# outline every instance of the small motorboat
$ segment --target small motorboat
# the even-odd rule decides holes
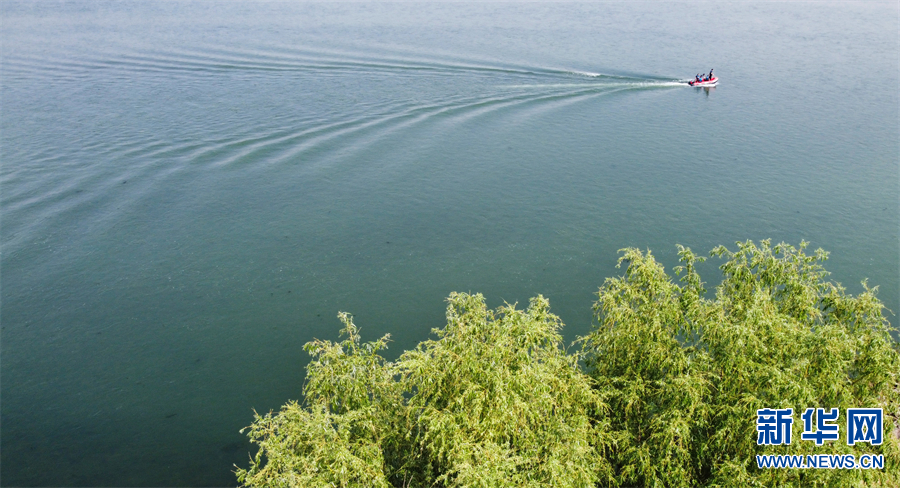
[[[716,86],[718,81],[718,77],[712,77],[711,79],[704,81],[700,81],[692,80],[687,83],[691,86],[700,87]]]

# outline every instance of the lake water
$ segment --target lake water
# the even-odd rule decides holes
[[[300,347],[312,338],[337,339],[337,311],[353,312],[366,340],[391,332],[390,358],[428,337],[430,329],[444,325],[444,298],[452,291],[483,292],[492,307],[543,293],[566,324],[567,341],[590,330],[592,297],[605,278],[616,275],[617,250],[629,246],[648,248],[669,268],[676,263],[676,243],[706,254],[713,246],[747,239],[810,243],[832,252],[827,269],[854,294],[867,277],[888,308],[900,314],[900,91],[898,2],[494,4],[324,4],[209,2],[24,2],[2,1],[2,65],[0,69],[0,203],[2,207],[2,478],[4,485],[83,486],[202,486],[234,484],[233,463],[246,467],[249,445],[238,430],[251,423],[254,408],[263,413],[300,396],[307,357]],[[713,90],[694,89],[678,82],[713,67],[722,84]],[[701,268],[706,283],[717,284],[716,260]]]

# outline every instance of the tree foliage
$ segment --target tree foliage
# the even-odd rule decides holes
[[[804,254],[805,242],[799,248],[762,241],[759,247],[748,240],[733,252],[720,245],[710,253],[726,260],[720,267],[724,277],[713,298],[707,298],[695,265],[704,259],[681,247],[680,285],[674,282],[650,253],[627,248],[619,263],[628,263],[624,276],[606,280],[595,306],[598,326],[584,341],[587,370],[609,397],[612,431],[620,440],[610,459],[622,484],[644,486],[896,486],[900,481],[900,458],[897,439],[891,436],[900,408],[900,360],[874,289],[863,283],[865,292],[854,298],[838,285],[825,281],[827,273],[821,265],[828,255],[820,249],[812,255]],[[793,408],[796,416],[809,408],[882,407],[885,413],[886,440],[882,446],[847,446],[844,428],[840,440],[819,445],[800,441],[804,423],[794,420],[792,445],[762,446],[756,445],[756,410],[767,408]],[[757,469],[755,454],[885,454],[885,470]]]
[[[527,310],[518,310],[510,304],[495,311],[488,311],[482,296],[453,293],[449,299],[446,328],[433,331],[440,339],[424,342],[415,350],[406,352],[397,363],[407,390],[413,393],[407,405],[419,429],[420,450],[428,459],[436,483],[442,486],[530,486],[581,487],[611,479],[611,471],[601,452],[606,443],[604,422],[591,420],[605,418],[605,405],[587,376],[578,369],[577,355],[565,355],[558,330],[563,326],[559,318],[549,312],[549,302],[541,296],[533,298]]]
[[[259,450],[251,460],[250,469],[236,469],[238,481],[247,486],[304,487],[390,487],[384,468],[390,464],[391,447],[396,435],[394,423],[403,400],[398,386],[393,379],[391,366],[377,353],[388,346],[389,334],[377,341],[361,344],[358,330],[349,315],[343,313],[338,316],[345,325],[340,334],[349,336],[340,343],[315,340],[304,347],[314,358],[307,368],[307,382],[304,389],[305,405],[290,401],[278,414],[255,415],[254,423],[248,428],[251,441],[259,445]]]
[[[316,340],[304,347],[314,357],[308,367],[302,403],[290,402],[277,413],[257,414],[248,435],[259,448],[247,469],[237,468],[238,481],[246,486],[348,487],[427,486],[459,487],[540,486],[900,486],[900,441],[892,435],[900,408],[900,348],[891,338],[875,286],[854,297],[826,278],[824,250],[805,255],[805,248],[746,241],[734,251],[718,246],[710,255],[722,259],[723,279],[710,297],[696,269],[703,258],[680,246],[676,283],[649,252],[625,248],[618,266],[627,265],[623,276],[605,280],[595,305],[596,328],[580,340],[581,351],[566,352],[559,331],[563,325],[542,296],[534,297],[525,311],[508,305],[490,311],[481,295],[453,293],[448,299],[446,326],[392,363],[380,356],[390,336],[363,344],[349,314],[339,314],[346,339],[338,343]],[[882,408],[885,413],[884,444],[847,446],[843,427],[840,440],[819,446],[799,439],[804,427],[798,415],[808,408]],[[884,454],[884,470],[757,469],[756,454],[867,454]],[[791,445],[757,446],[756,410],[765,408],[794,408],[795,418]]]
[[[483,296],[453,293],[448,299],[447,328],[433,330],[437,337],[402,355],[396,363],[388,363],[378,353],[387,346],[388,335],[376,342],[362,344],[355,326],[348,314],[340,314],[347,339],[339,344],[316,340],[305,346],[313,358],[307,369],[304,405],[291,401],[278,412],[256,417],[248,435],[260,447],[248,470],[237,468],[238,481],[247,486],[433,486],[460,487],[543,486],[580,487],[611,480],[612,472],[602,453],[605,443],[604,404],[589,377],[579,370],[577,354],[566,355],[558,330],[563,326],[543,297],[534,298],[526,311],[508,305],[495,311],[487,309]]]

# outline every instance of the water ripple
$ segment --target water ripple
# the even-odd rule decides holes
[[[438,123],[448,130],[459,128],[477,118],[486,118],[503,111],[521,111],[535,116],[537,107],[557,107],[589,97],[678,86],[678,81],[649,76],[623,75],[544,67],[489,64],[479,61],[396,58],[308,51],[228,51],[212,49],[192,52],[133,52],[111,57],[100,53],[69,59],[12,54],[4,59],[5,82],[14,84],[37,80],[54,84],[116,88],[136,81],[156,94],[156,86],[179,75],[183,89],[202,92],[221,77],[253,73],[255,81],[279,85],[289,82],[301,89],[323,83],[359,84],[361,90],[381,83],[382,97],[366,97],[359,103],[346,103],[333,110],[284,110],[267,118],[267,124],[241,125],[240,110],[225,117],[201,117],[194,124],[179,128],[171,121],[160,121],[162,132],[105,125],[101,132],[72,140],[67,147],[27,146],[27,142],[7,153],[7,160],[20,164],[4,164],[2,176],[6,187],[2,198],[6,219],[5,247],[12,252],[27,241],[24,236],[43,233],[69,214],[90,215],[94,228],[104,221],[112,225],[119,213],[168,191],[170,180],[192,174],[194,178],[214,178],[215,171],[311,171],[315,174],[354,159],[346,156],[359,153],[387,138],[397,138]],[[420,98],[402,98],[388,88],[397,82],[422,87]],[[196,104],[192,100],[161,93],[177,103]],[[315,103],[327,105],[334,102],[315,98],[316,91],[306,90]],[[101,218],[85,209],[102,207]],[[208,105],[199,104],[191,110],[200,114]],[[131,181],[132,185],[124,195],[119,186]],[[447,85],[451,91],[433,88]]]

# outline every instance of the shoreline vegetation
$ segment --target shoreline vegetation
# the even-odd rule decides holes
[[[387,347],[390,335],[363,343],[350,314],[341,313],[343,342],[315,340],[304,346],[311,357],[301,401],[291,401],[279,411],[260,415],[244,430],[258,449],[247,468],[236,467],[237,480],[244,486],[339,487],[667,486],[900,486],[900,442],[896,435],[900,405],[900,345],[890,337],[876,289],[863,282],[864,291],[855,297],[826,278],[823,249],[807,255],[805,241],[797,247],[767,241],[738,243],[735,252],[719,245],[709,255],[722,259],[722,282],[709,295],[694,266],[706,259],[679,245],[680,264],[672,278],[650,253],[631,248],[623,250],[617,266],[626,268],[623,276],[607,279],[597,293],[594,329],[567,350],[559,332],[563,325],[543,296],[536,296],[523,311],[510,304],[489,311],[481,294],[452,293],[448,298],[447,325],[391,363],[378,354]],[[798,414],[809,408],[840,408],[842,425],[846,408],[883,408],[884,443],[847,445],[844,427],[838,440],[820,444],[800,440],[804,428]],[[754,457],[763,454],[802,455],[884,455],[884,469],[758,469]],[[793,408],[792,444],[757,445],[756,410]]]

